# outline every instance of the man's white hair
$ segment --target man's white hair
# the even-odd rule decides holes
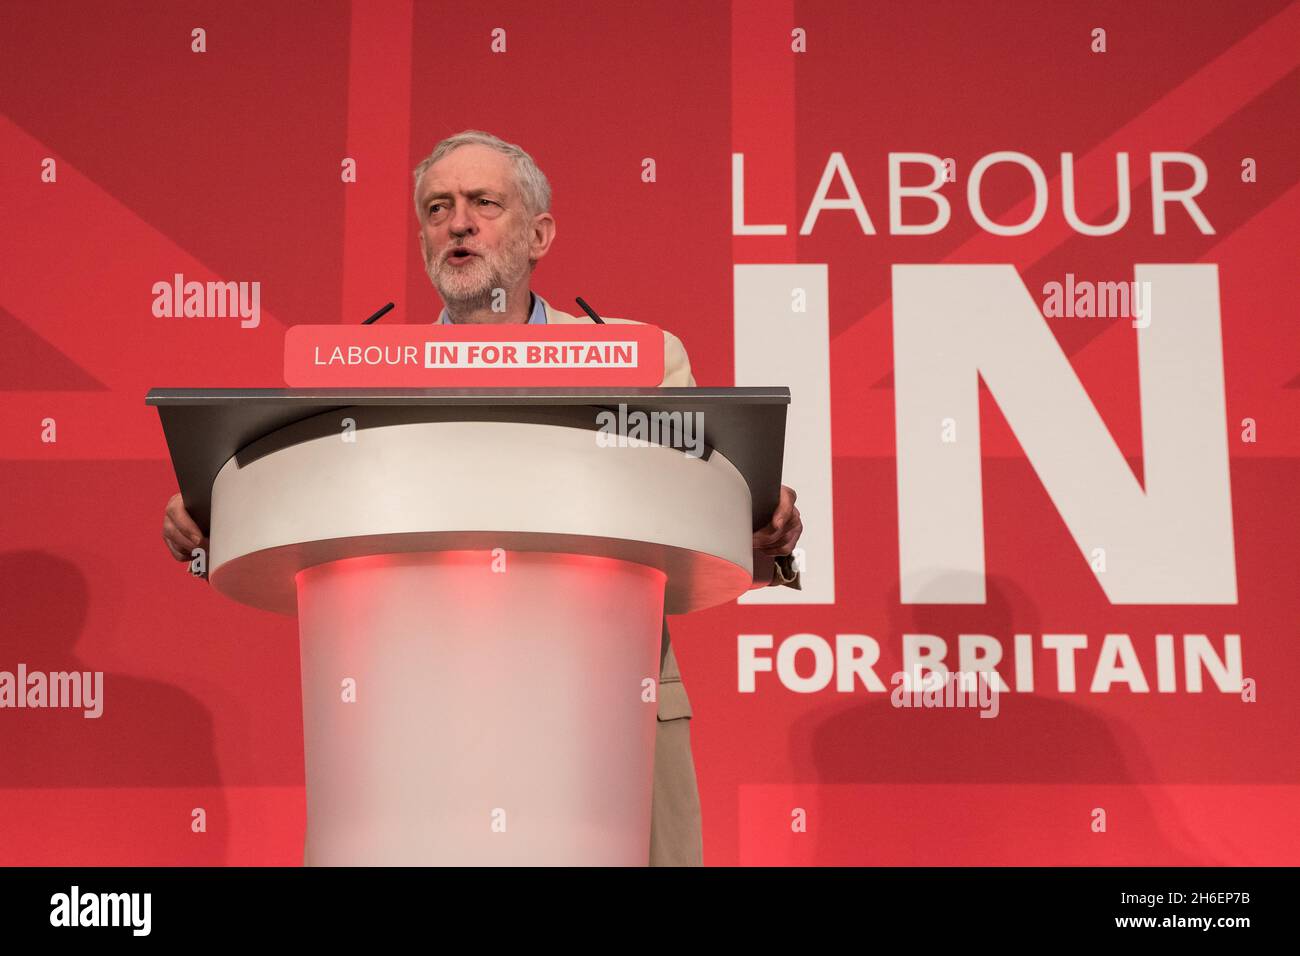
[[[517,145],[509,143],[489,133],[479,130],[466,130],[440,141],[431,154],[418,165],[413,172],[417,218],[423,222],[419,191],[422,177],[430,167],[454,150],[467,145],[479,145],[491,148],[509,157],[513,161],[516,183],[531,216],[550,211],[551,189],[548,180],[529,154]]]

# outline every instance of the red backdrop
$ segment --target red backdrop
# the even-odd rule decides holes
[[[601,310],[666,326],[684,339],[699,384],[733,384],[733,264],[828,264],[836,587],[833,605],[726,606],[671,622],[694,712],[693,739],[703,801],[706,863],[1279,864],[1299,861],[1296,665],[1286,654],[1296,628],[1297,341],[1295,303],[1300,5],[1163,2],[1086,4],[784,3],[646,4],[160,3],[151,5],[7,4],[0,8],[0,343],[2,491],[0,669],[103,670],[106,712],[96,721],[65,711],[0,710],[0,863],[299,863],[304,818],[296,623],[235,605],[182,573],[158,538],[162,506],[175,487],[156,415],[141,403],[150,386],[280,386],[283,328],[298,323],[355,322],[391,298],[400,308],[384,321],[431,322],[440,306],[420,263],[408,172],[442,136],[482,127],[527,148],[552,180],[558,237],[534,287],[565,310],[579,293]],[[900,604],[891,327],[891,263],[1012,262],[1031,292],[1065,276],[1129,279],[1135,262],[1218,264],[1238,599],[1233,605],[1111,605],[988,392],[981,396],[988,603],[977,605]],[[1259,684],[1253,704],[1232,693],[1093,693],[1056,688],[1004,695],[996,721],[965,712],[896,710],[884,693],[795,693],[763,674],[753,694],[738,690],[737,635],[871,634],[890,673],[904,632],[1014,634],[1087,633],[1079,671],[1090,674],[1104,633],[1125,632],[1148,663],[1156,634],[1240,634],[1244,672]],[[1126,323],[1057,322],[1049,326],[1120,449],[1142,475],[1134,332]],[[1045,222],[1023,238],[996,238],[978,228],[964,203],[965,173],[979,156],[1011,148],[1035,157],[1055,184]],[[889,235],[886,155],[901,150],[957,159],[952,222],[932,236]],[[1080,195],[1113,192],[1114,152],[1134,157],[1133,220],[1113,237],[1085,238],[1065,226],[1055,185],[1061,151],[1101,162]],[[151,285],[180,273],[193,280],[261,281],[262,323],[154,317]],[[1146,156],[1153,150],[1186,150],[1205,161],[1210,183],[1197,200],[1217,232],[1206,236],[1174,205],[1168,235],[1152,235]],[[865,236],[850,211],[825,211],[808,237],[796,233],[831,152],[843,152],[879,234]],[[790,224],[785,237],[733,236],[731,155],[745,153],[747,221]],[[985,207],[1004,222],[1024,217],[1029,181],[1010,172],[986,180]],[[1243,444],[1237,422],[1256,420],[1260,439]],[[207,833],[191,832],[192,808],[208,810]],[[340,182],[343,158],[357,160],[357,182]],[[807,53],[791,51],[792,29],[806,30]],[[1107,52],[1092,51],[1094,28],[1107,30]],[[806,833],[790,826],[794,808],[808,811]],[[1245,157],[1257,161],[1257,181],[1241,181]],[[192,51],[193,28],[206,30],[206,53]],[[495,28],[506,30],[506,52],[490,49]],[[1094,808],[1107,810],[1106,832],[1091,827]],[[54,419],[58,441],[42,441],[43,420]]]

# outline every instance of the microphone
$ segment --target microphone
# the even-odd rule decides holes
[[[576,300],[577,304],[591,317],[596,324],[607,324],[600,317],[581,297],[577,297]]]
[[[396,306],[393,302],[389,302],[373,314],[368,318],[364,320],[362,324],[371,324],[375,322]]]

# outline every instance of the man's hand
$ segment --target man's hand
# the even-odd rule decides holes
[[[753,534],[752,544],[755,557],[755,585],[764,586],[773,580],[776,570],[772,562],[766,562],[760,571],[759,562],[760,556],[772,557],[783,556],[793,553],[803,528],[799,512],[795,506],[796,492],[788,486],[782,485],[778,505],[768,525]]]
[[[190,562],[192,558],[192,549],[199,548],[208,549],[208,542],[185,508],[180,494],[176,494],[168,502],[165,509],[162,533],[163,539],[173,558],[179,561]]]
[[[782,485],[778,506],[767,526],[753,533],[753,549],[769,556],[787,555],[792,553],[802,532],[802,524],[798,509],[795,506],[796,492],[788,486]]]

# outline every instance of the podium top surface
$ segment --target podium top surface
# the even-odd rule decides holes
[[[591,408],[616,410],[622,404],[628,411],[701,413],[705,446],[721,453],[739,470],[750,488],[755,529],[764,526],[777,505],[781,483],[786,417],[791,395],[787,387],[700,387],[692,388],[565,388],[355,389],[157,388],[149,390],[144,403],[157,407],[186,509],[206,534],[209,529],[211,488],[218,471],[235,455],[274,431],[325,413],[355,406],[434,407],[445,413],[461,410],[471,416],[484,409],[534,410]]]

